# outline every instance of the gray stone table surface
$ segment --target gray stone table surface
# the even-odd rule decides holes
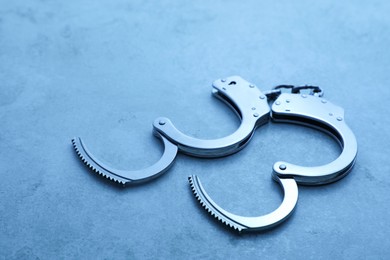
[[[383,1],[158,1],[102,0],[50,1],[0,0],[0,9],[0,259],[7,259],[260,259],[390,259],[390,165],[388,161],[390,149],[389,112],[390,88],[390,1]],[[299,201],[296,211],[288,221],[268,232],[238,235],[216,221],[199,206],[190,190],[187,178],[190,174],[197,174],[210,195],[219,205],[239,215],[255,216],[270,212],[278,206],[282,197],[280,187],[270,178],[274,161],[285,160],[308,166],[330,162],[341,153],[337,143],[326,134],[300,126],[270,123],[258,129],[251,143],[238,154],[214,160],[198,159],[180,154],[170,171],[150,183],[134,187],[124,188],[104,180],[87,169],[77,157],[71,145],[71,137],[82,136],[96,156],[117,168],[141,169],[157,161],[162,153],[161,143],[152,135],[152,123],[159,115],[168,117],[186,134],[201,138],[223,137],[237,129],[239,121],[230,109],[210,95],[212,81],[231,75],[240,75],[265,90],[279,84],[313,84],[323,87],[327,99],[345,108],[345,120],[358,138],[359,152],[355,167],[347,177],[333,184],[317,187],[299,187]]]

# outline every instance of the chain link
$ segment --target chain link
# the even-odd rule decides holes
[[[279,85],[270,90],[265,92],[266,97],[267,95],[268,100],[273,100],[277,99],[280,94],[282,93],[282,89],[290,89],[292,94],[300,94],[302,89],[303,90],[310,90],[310,95],[321,97],[323,96],[323,90],[318,86],[304,85],[304,86],[284,85]]]

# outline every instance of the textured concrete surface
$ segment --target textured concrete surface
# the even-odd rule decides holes
[[[388,259],[390,255],[390,194],[389,164],[390,120],[387,115],[390,96],[390,5],[388,1],[356,1],[353,5],[342,1],[162,1],[58,1],[1,0],[0,7],[0,259],[173,259],[193,258],[322,259]],[[271,180],[271,167],[276,160],[287,160],[304,165],[317,165],[329,162],[338,156],[340,149],[330,137],[317,131],[293,125],[269,124],[259,129],[249,146],[240,153],[222,159],[208,160],[179,155],[173,168],[159,179],[142,186],[123,189],[94,175],[79,161],[72,148],[70,139],[81,135],[95,155],[114,166],[126,169],[141,169],[158,160],[162,152],[161,144],[151,133],[153,120],[159,116],[167,116],[185,133],[196,137],[211,138],[226,136],[237,128],[239,121],[225,105],[210,96],[211,82],[215,79],[235,74],[240,75],[265,90],[277,84],[318,84],[325,89],[326,98],[345,108],[347,121],[359,141],[359,154],[355,167],[349,176],[334,184],[318,187],[299,187],[300,199],[294,215],[284,224],[269,232],[239,236],[215,221],[195,202],[187,181],[187,175],[197,174],[215,201],[228,210],[241,215],[260,215],[276,209],[282,198],[278,185]]]

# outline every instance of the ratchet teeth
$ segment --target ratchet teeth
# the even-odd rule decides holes
[[[240,233],[242,231],[247,229],[248,228],[244,226],[237,223],[229,218],[222,212],[223,210],[213,201],[211,199],[208,195],[203,188],[199,179],[196,175],[192,175],[188,177],[188,178],[190,185],[190,186],[195,197],[201,205],[209,214],[222,223],[239,232]]]
[[[97,160],[93,158],[93,157],[88,151],[83,144],[81,140],[81,138],[77,137],[72,139],[72,143],[75,150],[77,154],[84,164],[89,167],[92,171],[112,181],[116,182],[120,184],[125,185],[131,182],[131,180],[124,178],[121,177],[110,172],[110,171],[104,168],[109,168],[101,165],[103,164],[97,162]]]

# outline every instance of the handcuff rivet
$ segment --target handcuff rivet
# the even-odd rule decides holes
[[[276,105],[280,105],[280,101],[276,101],[275,103]]]
[[[279,167],[280,170],[286,170],[287,166],[283,164],[282,163]]]
[[[159,125],[165,125],[166,124],[165,120],[160,120],[159,123]]]
[[[290,103],[291,102],[288,98],[286,101],[286,103]]]
[[[254,117],[258,117],[260,115],[258,113],[254,113],[253,115]]]
[[[249,85],[250,88],[254,88],[256,86],[252,84]]]
[[[225,79],[221,79],[221,82],[225,82],[227,80]]]
[[[337,117],[337,119],[338,121],[342,121],[343,120],[342,117]]]
[[[300,95],[304,98],[307,98],[307,95],[305,94]]]
[[[265,99],[265,97],[266,96],[262,95],[258,98],[263,99]]]

